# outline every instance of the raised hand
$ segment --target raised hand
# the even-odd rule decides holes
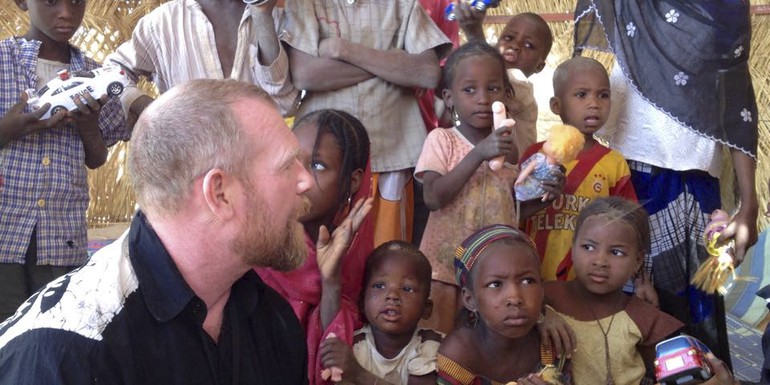
[[[323,279],[327,279],[339,276],[342,263],[342,259],[350,245],[356,233],[366,216],[372,208],[373,198],[370,197],[365,200],[360,200],[356,202],[345,219],[334,231],[330,236],[328,230],[325,226],[321,226],[316,246],[317,254],[317,261],[320,272]]]

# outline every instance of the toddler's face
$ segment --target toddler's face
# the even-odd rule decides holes
[[[407,256],[403,256],[394,250],[375,267],[364,289],[364,310],[367,320],[374,331],[392,335],[412,334],[417,326],[420,319],[429,315],[427,293],[429,289],[430,282],[421,282],[418,278],[416,263]]]
[[[548,54],[547,49],[547,45],[549,38],[548,33],[542,30],[542,26],[537,23],[528,17],[520,15],[512,18],[500,35],[497,42],[497,48],[504,58],[506,63],[506,68],[515,68],[521,70],[527,77],[542,70],[545,65],[545,59]]]
[[[598,295],[611,294],[617,293],[642,265],[643,256],[638,244],[636,233],[633,227],[623,220],[612,220],[604,216],[597,215],[586,218],[576,236],[572,251],[573,265],[577,280],[590,292]]]
[[[560,111],[553,111],[561,117],[563,122],[579,129],[584,135],[591,135],[600,129],[606,122],[610,114],[611,104],[610,84],[606,71],[600,68],[574,69],[568,74],[566,83],[559,95],[555,95],[559,102],[556,108]]]
[[[530,250],[517,243],[509,244],[497,242],[487,247],[473,268],[472,290],[471,299],[464,288],[464,297],[466,308],[478,310],[482,322],[492,331],[506,338],[519,338],[528,334],[539,319],[543,296],[543,290],[538,257]]]

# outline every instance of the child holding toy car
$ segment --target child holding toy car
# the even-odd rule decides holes
[[[89,95],[74,97],[77,110],[57,113],[47,119],[40,119],[51,107],[49,103],[34,111],[27,103],[29,97],[24,90],[41,88],[63,68],[73,72],[96,69],[99,65],[68,43],[81,24],[86,5],[84,0],[15,0],[18,7],[29,12],[30,24],[26,35],[0,40],[0,73],[3,77],[0,89],[0,200],[0,322],[12,315],[16,308],[41,286],[85,262],[87,257],[86,214],[89,198],[86,167],[97,168],[106,161],[108,146],[120,140],[128,140],[130,134],[125,128],[125,122],[118,100],[97,99]]]

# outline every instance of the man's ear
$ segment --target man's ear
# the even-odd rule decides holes
[[[425,302],[423,310],[422,319],[428,320],[430,317],[432,313],[433,307],[433,302],[431,299],[427,298]]]
[[[561,116],[561,111],[560,100],[556,96],[552,96],[549,102],[550,109],[552,113],[556,115]]]
[[[356,169],[351,173],[350,182],[350,193],[351,197],[356,194],[359,190],[361,186],[361,182],[363,177],[364,171],[363,169]]]
[[[23,11],[28,11],[28,9],[27,0],[15,0],[15,2],[18,8],[19,8]]]
[[[201,191],[203,200],[214,215],[219,218],[226,219],[230,218],[235,214],[236,210],[234,207],[233,195],[235,191],[232,187],[236,178],[220,169],[215,168],[208,171],[203,178]]]

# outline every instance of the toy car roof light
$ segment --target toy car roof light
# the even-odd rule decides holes
[[[70,77],[69,71],[66,69],[62,69],[58,71],[57,70],[57,75],[60,80],[68,80]]]

